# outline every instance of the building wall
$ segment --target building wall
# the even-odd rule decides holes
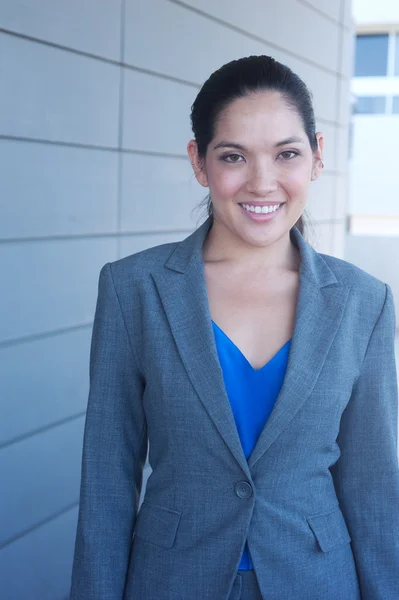
[[[78,504],[81,446],[88,387],[89,346],[99,270],[104,263],[153,245],[186,237],[198,223],[199,215],[192,211],[204,194],[194,180],[184,151],[190,138],[189,115],[191,104],[203,80],[225,61],[245,55],[267,53],[292,66],[306,81],[314,93],[318,125],[326,134],[326,167],[322,179],[313,186],[308,210],[314,221],[314,237],[319,249],[342,256],[346,202],[348,108],[351,38],[350,2],[335,0],[249,0],[245,3],[205,0],[154,0],[138,1],[72,0],[57,3],[50,0],[1,0],[0,7],[0,267],[3,292],[0,296],[0,374],[3,396],[0,406],[0,479],[2,483],[0,520],[0,597],[4,600],[62,600],[68,591]]]

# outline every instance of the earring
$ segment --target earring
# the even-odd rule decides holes
[[[324,165],[325,166],[323,161],[324,160],[320,159],[321,164],[321,168],[324,169]]]

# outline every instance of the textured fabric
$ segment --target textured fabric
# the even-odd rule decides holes
[[[253,571],[243,570],[239,570],[234,581],[233,588],[228,600],[262,600],[262,596],[259,587],[256,577],[255,573]]]
[[[394,352],[395,315],[391,288],[345,261],[316,252],[294,227],[290,235],[301,256],[296,318],[282,390],[247,462],[244,454],[225,389],[214,339],[205,284],[202,245],[211,224],[209,220],[184,241],[153,248],[105,266],[101,272],[92,343],[90,389],[84,439],[81,494],[71,590],[71,600],[228,600],[247,538],[262,597],[268,600],[397,600],[399,596],[399,474],[397,452],[398,391]],[[143,503],[137,513],[143,466],[148,443],[151,468]]]
[[[245,456],[248,459],[265,424],[272,410],[282,386],[286,370],[291,339],[260,369],[254,369],[240,350],[217,324],[212,321],[216,345],[227,395],[231,406],[235,422]],[[239,570],[252,570],[253,566],[247,542],[239,566]]]

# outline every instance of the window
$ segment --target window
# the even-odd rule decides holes
[[[393,99],[393,103],[392,112],[395,114],[399,114],[399,96],[394,96]]]
[[[354,110],[355,114],[384,114],[386,111],[386,96],[362,96],[357,98],[354,106]]]
[[[387,76],[388,44],[388,34],[374,34],[372,35],[357,35],[356,40],[355,76],[359,77],[376,76]]]

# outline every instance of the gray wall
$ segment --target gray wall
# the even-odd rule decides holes
[[[60,600],[67,596],[77,515],[82,435],[88,388],[88,353],[99,269],[104,263],[152,245],[185,237],[195,226],[199,216],[191,211],[203,196],[203,190],[193,180],[184,151],[190,137],[189,109],[201,83],[213,70],[230,59],[249,54],[270,53],[296,70],[307,82],[314,93],[319,128],[327,134],[326,168],[322,180],[314,185],[308,209],[315,223],[315,242],[322,250],[340,255],[343,251],[351,33],[350,2],[325,0],[250,0],[244,3],[207,0],[181,2],[169,0],[68,0],[0,0],[0,270],[2,277],[0,340],[0,479],[1,483],[0,550],[0,599],[5,600]]]

